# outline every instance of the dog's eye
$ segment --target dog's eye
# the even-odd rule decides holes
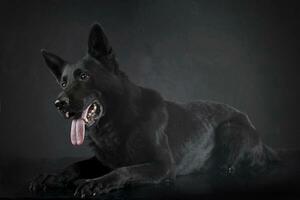
[[[66,83],[67,85],[66,81],[63,81],[61,84],[61,85],[63,88],[66,87]]]
[[[89,77],[90,76],[85,73],[81,73],[80,75],[80,79],[83,80],[87,80]]]

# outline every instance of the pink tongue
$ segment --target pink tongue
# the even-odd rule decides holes
[[[84,123],[83,119],[74,119],[73,121],[72,119],[71,131],[70,135],[72,144],[75,145],[81,145],[83,143],[85,135],[85,121]]]

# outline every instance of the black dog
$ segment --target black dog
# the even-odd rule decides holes
[[[179,104],[164,100],[157,91],[138,86],[131,82],[125,74],[120,70],[112,49],[100,25],[96,24],[92,27],[88,42],[88,54],[75,64],[70,64],[57,56],[42,49],[43,57],[63,90],[55,102],[55,106],[65,118],[72,119],[71,134],[71,143],[78,146],[84,142],[85,135],[95,153],[95,157],[76,163],[58,174],[38,176],[30,185],[30,189],[34,191],[44,190],[53,187],[63,187],[76,186],[75,195],[82,197],[95,195],[123,187],[128,184],[158,183],[164,180],[172,180],[178,175],[184,175],[199,171],[213,171],[222,170],[228,174],[234,174],[240,170],[253,171],[264,169],[271,161],[276,159],[276,154],[262,142],[259,135],[250,121],[247,115],[227,105],[215,102],[201,101],[184,104]]]

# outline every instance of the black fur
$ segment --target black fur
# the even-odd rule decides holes
[[[68,111],[74,119],[79,118],[84,108],[93,100],[98,99],[104,107],[105,115],[91,127],[87,128],[87,139],[95,153],[95,157],[75,164],[56,174],[39,176],[30,184],[30,189],[34,191],[58,187],[75,187],[75,194],[82,197],[95,195],[123,187],[128,184],[158,183],[164,180],[171,180],[180,175],[188,174],[199,171],[221,171],[229,175],[243,170],[255,172],[264,169],[271,161],[276,159],[276,155],[272,150],[262,143],[261,138],[248,118],[247,115],[227,105],[215,102],[201,101],[184,104],[180,104],[164,100],[158,92],[138,86],[131,82],[124,73],[120,70],[111,46],[100,25],[95,24],[92,28],[89,38],[88,47],[88,54],[75,64],[70,64],[55,55],[43,50],[42,53],[49,68],[59,83],[63,86],[63,90],[57,99],[64,99],[67,104],[60,112],[64,115]],[[82,72],[89,74],[89,80],[79,80]]]

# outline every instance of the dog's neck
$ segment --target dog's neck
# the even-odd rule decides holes
[[[99,125],[101,126],[107,123],[112,123],[118,127],[122,127],[127,126],[134,122],[138,116],[138,112],[137,114],[138,109],[139,103],[138,104],[141,94],[141,87],[140,87],[136,85],[126,78],[125,77],[121,80],[123,81],[122,86],[123,84],[122,93],[109,100],[110,106],[102,120],[99,121]]]
[[[120,117],[119,119],[123,121],[126,125],[127,124],[134,121],[138,115],[137,110],[138,112],[139,101],[141,97],[141,88],[133,83],[129,80],[126,80],[127,83],[124,84],[124,91],[122,95],[118,100],[118,109],[117,109],[115,114],[119,116]]]

